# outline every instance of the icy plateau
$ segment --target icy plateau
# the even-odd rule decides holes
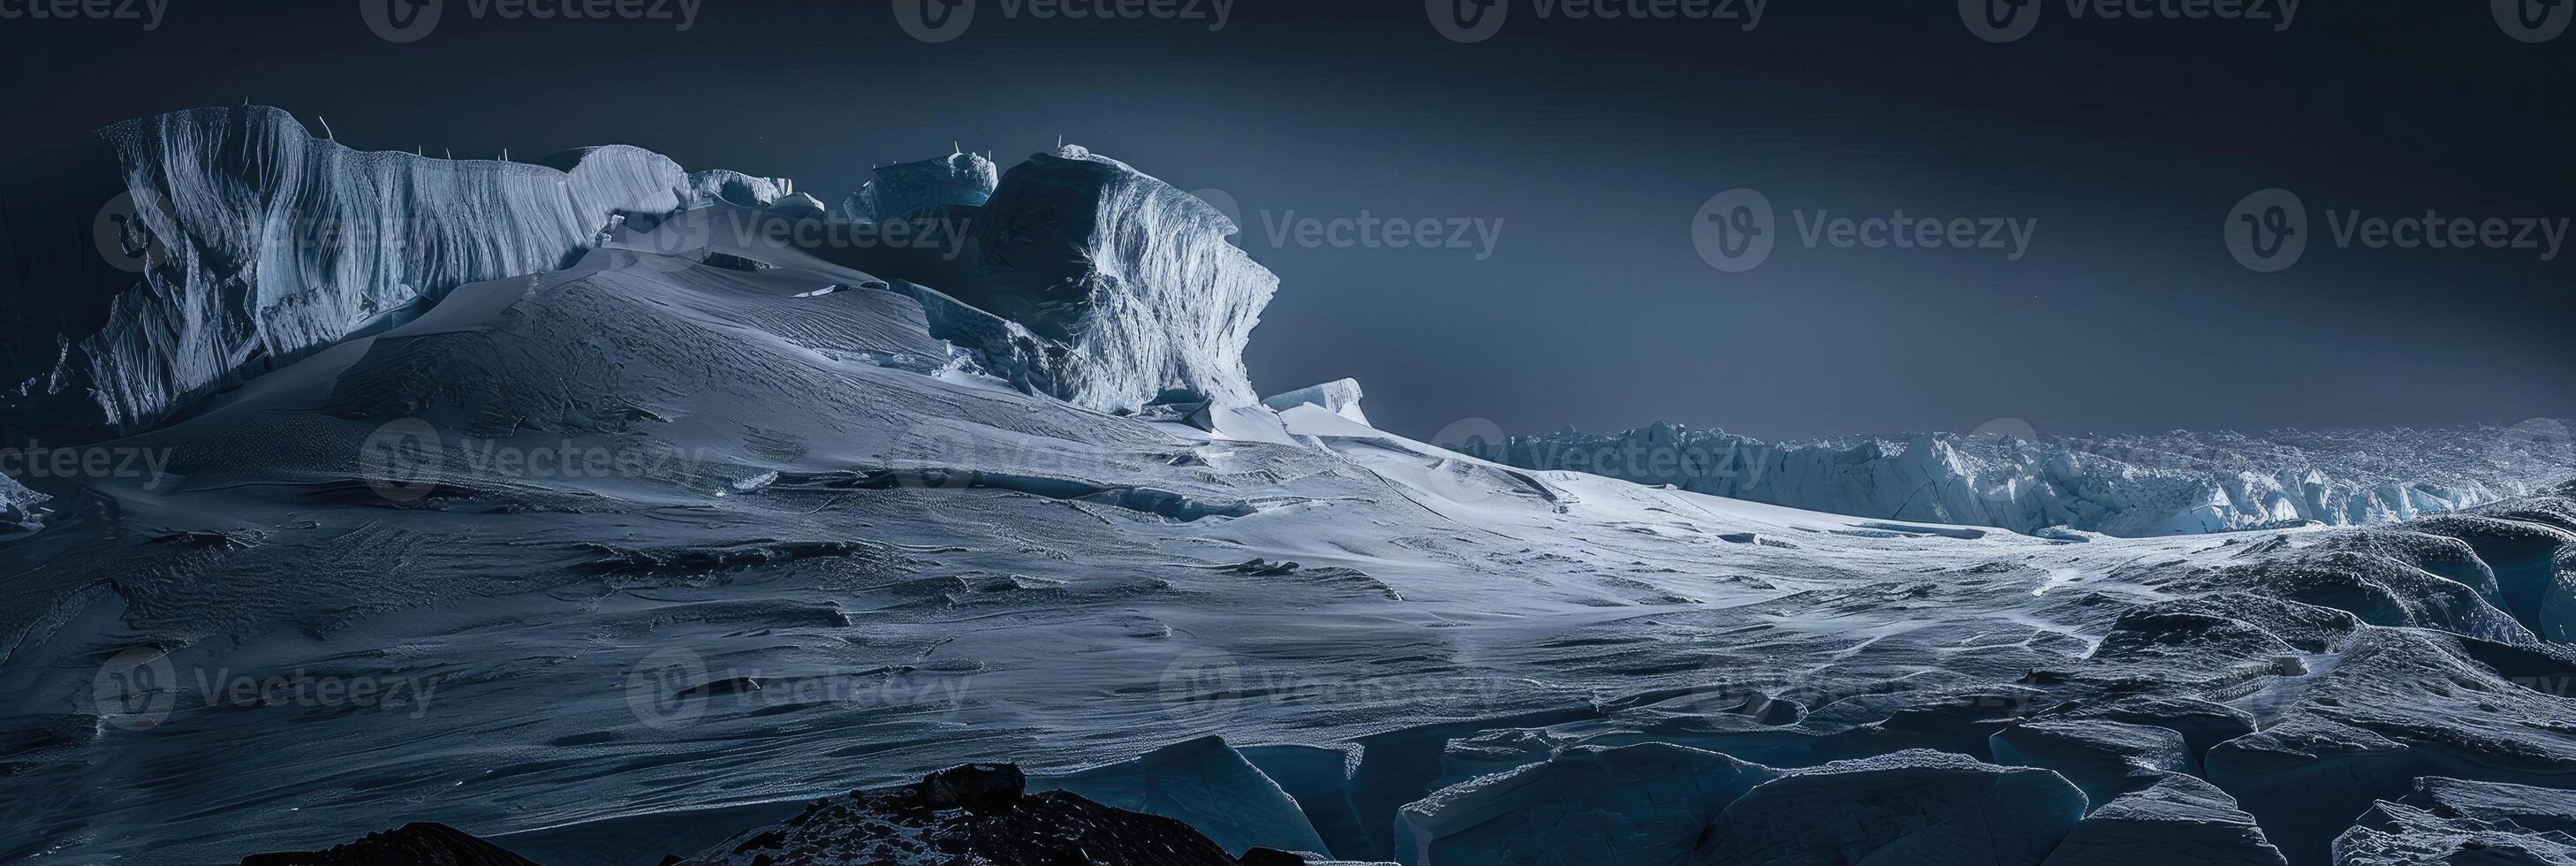
[[[1520,440],[1485,458],[1372,428],[1348,380],[1257,398],[1239,353],[1278,281],[1231,244],[1223,215],[1120,162],[1066,147],[1003,168],[960,154],[890,168],[837,207],[752,175],[686,172],[645,150],[610,147],[528,164],[349,151],[269,108],[199,110],[115,126],[8,188],[9,440],[165,455],[156,472],[0,482],[0,861],[57,863],[364,862],[434,850],[454,863],[883,863],[1936,864],[2576,862],[2576,487],[2545,443],[2459,431],[2123,442],[2155,457],[2099,458],[2098,442],[1937,436],[1923,449],[1851,442],[1781,452],[1768,493],[1531,466]],[[390,216],[398,243],[344,244],[324,224]]]

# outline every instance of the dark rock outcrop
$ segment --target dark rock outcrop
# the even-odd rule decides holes
[[[392,831],[371,834],[359,840],[319,851],[259,854],[244,858],[241,866],[532,866],[536,864],[503,848],[443,824],[411,823]]]
[[[780,824],[746,831],[684,862],[693,866],[788,866],[855,863],[934,866],[957,863],[1000,863],[1048,866],[1238,866],[1242,863],[1183,822],[1104,806],[1066,791],[1024,794],[1025,777],[1015,764],[975,764],[939,771],[917,784],[816,800],[802,813]]]

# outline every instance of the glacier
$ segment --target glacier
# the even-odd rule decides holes
[[[2276,431],[2255,437],[2231,432],[2104,436],[1937,434],[1767,442],[1719,430],[1658,423],[1611,434],[1560,432],[1462,444],[1462,450],[1496,462],[1529,469],[1569,469],[1716,495],[1857,516],[2001,527],[2032,534],[2069,530],[2125,536],[2220,532],[2310,522],[2341,527],[2391,522],[2466,508],[2540,490],[2576,475],[2576,422],[2537,418],[2514,426],[2378,431]]]
[[[1701,863],[1859,859],[2080,864],[2184,856],[2235,863],[2404,863],[2426,851],[2562,851],[2576,805],[2512,788],[2576,789],[2576,489],[2540,438],[2446,432],[2140,437],[2138,454],[1938,436],[1915,475],[2019,479],[2080,463],[2122,495],[2049,535],[2011,533],[1876,493],[1894,447],[1856,438],[1757,463],[1765,484],[1844,464],[1857,474],[1797,486],[1889,508],[1863,517],[1561,468],[1519,467],[1369,426],[1352,382],[1253,399],[1235,350],[1277,281],[1219,246],[1230,227],[1128,169],[1067,149],[1012,167],[985,204],[930,208],[974,223],[954,248],[873,252],[706,228],[856,225],[738,178],[660,176],[684,211],[614,213],[550,265],[454,285],[103,446],[166,455],[169,478],[29,477],[0,495],[43,508],[42,526],[0,535],[13,604],[0,606],[0,861],[202,863],[392,841],[514,862],[877,862],[974,844],[1124,862]],[[2245,457],[2280,470],[2401,489],[2342,526],[2246,507],[2247,529],[2155,533],[2171,503],[2121,485],[2197,484]],[[1115,347],[1201,327],[1227,332],[1146,354]],[[1100,321],[1154,298],[1184,307],[1110,327]]]

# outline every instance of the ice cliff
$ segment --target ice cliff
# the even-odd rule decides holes
[[[2542,419],[2507,428],[2316,432],[2290,430],[2261,435],[2179,432],[2142,436],[2018,436],[1937,434],[1770,443],[1718,430],[1697,430],[1661,423],[1607,435],[1566,431],[1468,447],[1477,456],[1522,468],[1575,470],[1722,496],[1856,516],[2004,527],[2031,534],[2059,526],[2125,537],[2214,532],[2309,521],[2332,525],[2373,524],[2453,511],[2539,490],[2569,477],[2569,424]]]
[[[1154,402],[1209,402],[1224,408],[1258,403],[1240,356],[1279,280],[1226,239],[1239,229],[1228,217],[1185,191],[1078,146],[1038,154],[1002,173],[981,205],[969,203],[982,188],[984,162],[970,153],[894,166],[845,207],[913,221],[962,222],[953,247],[888,246],[853,250],[837,260],[873,273],[926,286],[1025,327],[1060,350],[1065,367],[1051,395],[1107,412],[1134,411]]]
[[[556,269],[590,245],[617,212],[662,213],[722,198],[760,205],[788,192],[786,183],[730,172],[690,174],[666,157],[630,146],[587,147],[534,164],[494,160],[450,160],[397,152],[361,152],[317,136],[281,109],[247,106],[182,111],[120,123],[13,167],[0,194],[0,244],[9,266],[1,269],[0,411],[17,437],[86,438],[146,428],[184,410],[190,401],[434,300],[458,284]]]
[[[981,206],[987,202],[1000,181],[996,164],[980,155],[958,152],[947,156],[875,167],[871,178],[845,207],[852,218],[881,221],[900,218],[921,210],[942,205]]]

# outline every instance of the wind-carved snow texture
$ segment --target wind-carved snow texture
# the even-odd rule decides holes
[[[1104,862],[1140,862],[1193,838],[1216,864],[1257,846],[1424,865],[1800,862],[2136,863],[2207,851],[2215,863],[2415,862],[2413,851],[2553,850],[2576,805],[2465,785],[2576,786],[2576,483],[2392,525],[2140,537],[2019,535],[1903,518],[1839,516],[1569,472],[1510,468],[1365,426],[1324,403],[1236,407],[1180,420],[1100,411],[962,368],[939,330],[1007,347],[1021,332],[928,287],[720,232],[669,243],[686,221],[634,219],[561,270],[467,283],[416,318],[346,338],[119,446],[166,456],[169,476],[29,479],[66,517],[0,541],[13,595],[0,620],[0,859],[194,864],[324,848],[412,822],[442,823],[540,863],[643,862],[697,853],[721,862],[824,862],[838,845],[940,843],[985,822],[875,786],[921,780],[925,768],[1012,762],[1051,791],[997,840],[1068,853],[1060,829],[1144,842],[1137,858],[1075,843]],[[1043,200],[1098,210],[1079,179],[1124,177],[1082,159],[1036,172],[1068,195],[993,207],[1035,239]],[[996,259],[1024,276],[1088,262],[1088,243],[1054,261]],[[794,216],[713,203],[689,212],[796,222]]]
[[[7,243],[16,265],[0,288],[18,324],[16,338],[0,351],[0,411],[21,431],[79,437],[138,430],[166,419],[197,397],[303,355],[470,282],[562,268],[620,212],[663,213],[729,196],[760,205],[788,190],[785,183],[728,172],[691,175],[666,157],[627,145],[589,148],[541,164],[432,158],[401,152],[360,152],[312,135],[292,117],[272,107],[188,110],[120,123],[97,131],[109,158],[75,150],[56,165],[26,165],[15,173],[112,171],[110,178],[47,179],[47,187],[83,189],[68,201],[11,201]]]
[[[2453,511],[2532,492],[2576,474],[2576,423],[2536,418],[2515,426],[2376,431],[2278,431],[2258,437],[2225,432],[2082,437],[1921,434],[1892,439],[1854,438],[1769,443],[1721,431],[1659,423],[1610,435],[1564,431],[1466,447],[1485,459],[1525,468],[1569,469],[1722,496],[1849,515],[2001,527],[2035,535],[2059,527],[2130,537],[2227,531],[2310,522],[2339,526],[2374,524]]]

